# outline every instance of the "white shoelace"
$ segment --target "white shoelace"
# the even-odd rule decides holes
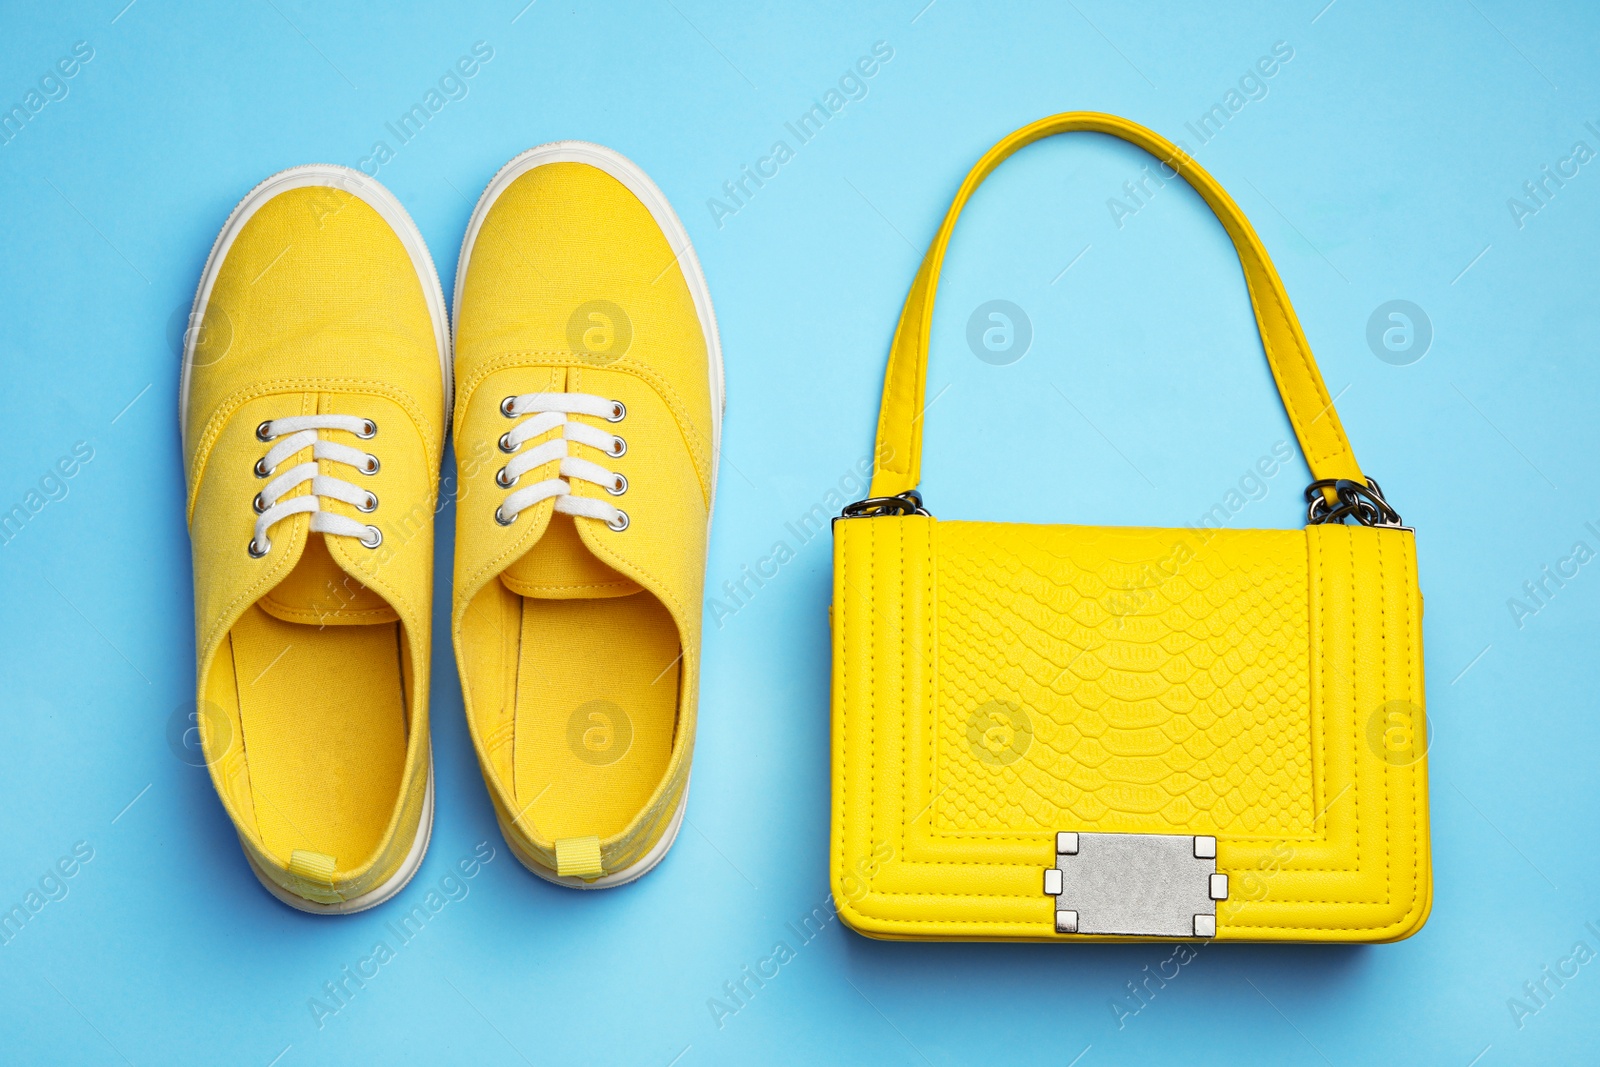
[[[582,414],[620,423],[627,415],[622,402],[586,394],[568,393],[534,393],[505,397],[499,408],[507,419],[525,419],[499,438],[499,449],[513,457],[496,474],[497,485],[510,490],[524,473],[559,459],[559,475],[510,492],[494,513],[499,524],[510,525],[522,511],[545,499],[556,498],[553,507],[557,512],[600,519],[615,531],[625,530],[630,522],[626,512],[600,499],[572,495],[570,478],[598,485],[614,496],[620,496],[629,488],[626,477],[569,452],[568,441],[584,445],[615,459],[628,451],[625,439],[588,424],[569,420],[567,415]],[[561,434],[522,453],[523,443],[560,428]]]
[[[327,460],[354,468],[363,475],[372,476],[380,469],[377,457],[353,447],[321,438],[320,430],[342,430],[366,440],[376,435],[377,427],[373,420],[343,415],[304,415],[268,420],[257,427],[257,437],[264,442],[277,441],[253,469],[258,478],[273,478],[254,498],[253,507],[259,516],[248,549],[252,558],[264,557],[272,546],[266,534],[272,525],[293,514],[311,513],[311,531],[356,538],[367,548],[377,548],[383,539],[380,528],[322,509],[322,498],[344,501],[365,514],[377,509],[378,496],[347,481],[319,473],[318,460]],[[274,478],[277,466],[310,446],[313,460],[298,464]],[[282,499],[307,481],[311,486],[311,494]]]

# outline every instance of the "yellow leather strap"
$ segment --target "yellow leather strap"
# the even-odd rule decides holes
[[[909,294],[892,343],[878,427],[877,454],[883,458],[872,481],[871,496],[893,496],[916,487],[920,479],[921,428],[928,351],[936,289],[944,255],[959,214],[976,188],[998,165],[1016,151],[1042,138],[1065,132],[1082,131],[1109,134],[1141,147],[1163,162],[1163,175],[1175,170],[1204,198],[1230,235],[1240,259],[1265,351],[1286,410],[1314,478],[1364,480],[1317,368],[1306,339],[1267,252],[1242,212],[1217,182],[1174,144],[1141,125],[1112,115],[1093,112],[1071,112],[1054,115],[1017,130],[993,147],[968,173],[924,259]]]

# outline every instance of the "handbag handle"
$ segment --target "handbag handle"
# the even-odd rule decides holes
[[[921,426],[934,299],[944,255],[959,214],[978,185],[1006,158],[1031,143],[1059,133],[1082,131],[1108,134],[1141,147],[1184,178],[1208,204],[1230,236],[1240,259],[1265,352],[1285,408],[1315,480],[1307,493],[1310,521],[1341,521],[1346,515],[1365,523],[1383,497],[1375,484],[1363,477],[1281,281],[1253,228],[1223,187],[1172,142],[1141,125],[1113,115],[1094,112],[1069,112],[1047,117],[1015,131],[990,149],[966,176],[922,262],[903,309],[891,347],[877,432],[877,455],[884,457],[872,478],[871,498],[892,498],[914,491],[920,480]],[[1398,525],[1398,515],[1376,525]],[[1360,502],[1375,494],[1370,511]]]

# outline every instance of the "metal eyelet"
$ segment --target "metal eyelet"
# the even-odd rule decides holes
[[[260,493],[257,493],[253,499],[252,503],[253,509],[257,515],[264,513],[267,507]]]
[[[259,552],[254,536],[252,536],[247,547],[247,551],[252,558],[259,559],[267,555],[271,548],[271,543],[269,539],[264,546],[260,547]]]
[[[510,432],[501,435],[498,441],[499,449],[506,454],[512,454],[516,452],[518,446],[514,445],[510,442]]]
[[[518,417],[514,407],[516,399],[516,396],[506,396],[499,405],[500,412],[507,418],[514,418]]]
[[[609,422],[619,422],[626,416],[627,410],[624,404],[620,401],[612,401],[612,409],[611,414],[606,417]]]
[[[371,439],[377,434],[377,425],[374,420],[368,419],[365,420],[363,430],[355,432],[357,437],[363,439]]]
[[[612,448],[608,454],[615,459],[626,454],[627,450],[627,443],[625,439],[620,436],[614,436]]]
[[[617,473],[615,476],[615,481],[613,485],[605,487],[607,492],[614,496],[619,496],[624,494],[628,488],[628,481],[624,475]]]
[[[271,419],[260,423],[256,429],[256,435],[258,439],[263,442],[268,442],[274,439],[276,435],[271,432]]]
[[[367,458],[368,463],[359,469],[362,474],[369,476],[375,475],[380,469],[380,464],[377,457],[369,454]]]
[[[499,525],[508,526],[515,522],[515,516],[509,519],[505,518],[502,513],[501,509],[497,507],[494,512],[494,518]]]
[[[254,466],[253,470],[256,478],[265,478],[270,476],[273,469],[266,466],[266,458],[264,455]]]
[[[373,525],[368,525],[367,529],[369,536],[360,538],[359,541],[363,546],[369,549],[374,549],[381,545],[383,538],[382,531],[377,527]]]
[[[360,504],[355,505],[358,511],[365,513],[370,513],[374,511],[378,505],[378,498],[376,494],[369,492],[367,495],[367,500],[364,506]]]
[[[507,468],[503,467],[497,471],[494,479],[497,485],[503,488],[509,488],[515,484],[516,479],[510,478],[507,473]]]
[[[608,520],[606,524],[610,529],[617,532],[621,532],[627,529],[629,525],[629,515],[624,511],[618,509],[616,518],[612,520]]]

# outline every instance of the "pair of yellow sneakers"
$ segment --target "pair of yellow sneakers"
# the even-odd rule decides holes
[[[502,832],[515,855],[538,876],[581,888],[617,886],[642,875],[663,857],[683,819],[695,730],[703,584],[724,401],[720,347],[708,289],[685,230],[651,179],[618,152],[582,142],[557,142],[518,155],[492,179],[469,219],[455,277],[453,335],[433,262],[416,227],[390,192],[361,172],[327,164],[292,168],[264,180],[230,214],[205,264],[185,343],[179,402],[194,564],[198,725],[212,780],[258,878],[278,898],[307,912],[355,913],[395,895],[421,865],[435,805],[429,727],[434,516],[453,493],[457,519],[451,625],[469,729]],[[439,477],[448,423],[455,440],[456,478]]]

